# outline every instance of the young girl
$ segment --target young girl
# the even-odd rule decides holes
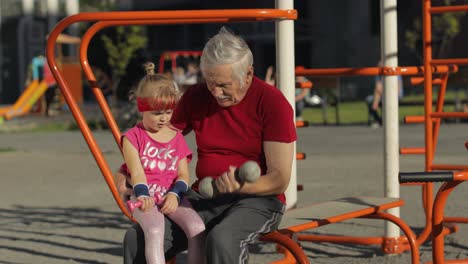
[[[183,194],[188,188],[187,184],[189,179],[188,164],[192,154],[180,132],[172,129],[168,125],[174,108],[179,99],[179,95],[172,81],[167,77],[154,72],[155,65],[150,62],[144,65],[147,74],[139,83],[133,95],[137,102],[138,110],[142,115],[142,121],[125,133],[122,138],[122,146],[125,163],[122,168],[130,175],[130,180],[134,193],[131,198],[131,202],[140,202],[141,206],[133,211],[133,216],[141,226],[145,235],[145,251],[147,263],[165,264],[163,244],[164,236],[164,213],[184,230],[188,240],[188,263],[205,263],[204,256],[204,233],[205,227],[203,222],[188,200],[183,198]]]

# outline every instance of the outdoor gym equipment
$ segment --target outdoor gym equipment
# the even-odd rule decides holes
[[[423,0],[423,10],[422,14],[423,18],[423,47],[424,77],[424,115],[412,117],[411,121],[414,123],[424,123],[425,141],[424,147],[420,148],[415,148],[415,154],[425,154],[425,172],[419,173],[418,177],[424,179],[423,183],[423,203],[426,214],[426,225],[418,240],[418,244],[422,243],[432,232],[433,239],[432,250],[434,264],[455,263],[468,263],[468,260],[444,260],[444,247],[443,236],[449,232],[448,227],[443,227],[444,223],[468,223],[468,218],[464,217],[452,217],[444,216],[444,206],[448,196],[453,189],[459,184],[467,179],[468,165],[446,164],[435,164],[434,159],[441,120],[448,118],[468,118],[468,113],[458,112],[444,112],[443,108],[448,76],[444,74],[441,78],[441,86],[438,94],[435,112],[433,109],[433,84],[436,79],[431,71],[427,71],[432,67],[447,64],[468,65],[468,58],[433,59],[432,54],[432,15],[437,15],[448,12],[468,12],[468,5],[438,6],[432,6],[432,0]],[[445,170],[454,171],[452,176],[436,177],[436,180],[442,180],[444,181],[437,194],[436,198],[433,198],[433,184],[431,178],[435,170]],[[410,174],[400,173],[400,182],[406,182],[410,176],[414,178],[415,174]]]
[[[422,67],[378,67],[327,69],[296,69],[296,75],[315,76],[360,75],[422,75],[422,77],[413,77],[411,82],[415,84],[424,84],[424,116],[409,116],[404,118],[406,123],[424,123],[425,147],[410,147],[400,148],[400,154],[425,154],[425,172],[416,174],[425,181],[417,181],[417,186],[422,184],[423,200],[423,205],[426,216],[426,224],[423,230],[418,236],[416,241],[418,246],[428,239],[431,233],[437,236],[437,242],[433,243],[433,261],[438,264],[447,263],[468,263],[461,260],[452,260],[444,261],[443,256],[443,240],[442,236],[455,231],[455,227],[443,227],[443,223],[468,223],[468,217],[443,217],[443,206],[448,192],[466,178],[466,174],[468,170],[468,165],[446,164],[434,164],[435,149],[442,119],[453,118],[468,118],[468,113],[458,112],[444,112],[443,107],[449,74],[458,71],[458,65],[468,65],[468,58],[432,59],[432,44],[431,15],[450,12],[468,11],[468,5],[431,7],[431,0],[423,0],[423,52],[424,62]],[[306,237],[299,235],[298,240],[342,243],[347,242],[367,244],[368,243],[382,243],[379,238],[366,238],[318,236],[310,236]],[[436,198],[433,198],[433,184],[431,178],[426,177],[436,170],[455,170],[453,179],[435,178],[445,181],[444,185],[440,188]],[[386,244],[394,244],[394,249],[403,250],[408,248],[406,242],[397,239]],[[433,110],[433,85],[440,85],[440,87],[435,105],[435,110]],[[414,185],[413,181],[407,180],[411,176],[416,176],[403,174],[401,184],[408,185]],[[468,150],[468,143],[464,145]],[[444,172],[440,175],[448,176]]]
[[[293,25],[290,20],[297,19],[297,11],[288,9],[292,7],[292,1],[281,0],[277,1],[279,9],[267,10],[269,9],[217,10],[174,11],[109,12],[82,13],[68,17],[59,22],[52,31],[49,36],[47,47],[47,56],[50,67],[77,123],[116,201],[123,213],[132,219],[126,207],[121,201],[114,183],[112,172],[104,157],[75,100],[70,91],[69,85],[57,65],[54,56],[54,45],[60,32],[73,23],[84,21],[98,21],[89,28],[83,37],[80,47],[80,61],[86,76],[98,103],[108,123],[116,142],[120,146],[120,131],[113,117],[89,64],[87,57],[87,47],[92,37],[104,27],[120,25],[145,24],[178,24],[201,23],[224,23],[234,21],[277,21],[277,34],[278,42],[277,65],[279,65],[278,85],[289,101],[293,103],[294,93],[294,69],[293,60],[294,56],[290,54],[293,49],[294,41],[294,36],[290,30]],[[403,200],[397,198],[367,197],[351,197],[318,204],[303,208],[294,209],[286,212],[285,218],[294,220],[295,223],[262,236],[261,240],[280,244],[287,258],[274,263],[310,263],[302,248],[291,238],[299,232],[328,224],[335,223],[358,217],[385,219],[394,223],[404,231],[411,249],[412,263],[419,263],[418,249],[413,242],[414,236],[407,225],[400,219],[382,211],[403,205]],[[296,199],[295,164],[293,160],[293,171],[289,188],[294,190],[289,198],[286,194],[291,206],[295,205]],[[322,217],[316,217],[312,214],[323,212]]]
[[[254,161],[247,161],[238,168],[236,168],[235,173],[235,177],[238,183],[242,185],[245,182],[253,183],[260,177],[261,171],[259,165]],[[205,177],[200,181],[199,186],[199,191],[202,196],[206,198],[211,198],[219,194],[216,186],[212,177]]]
[[[87,48],[92,37],[101,29],[108,26],[142,24],[183,24],[206,23],[220,23],[248,21],[278,21],[278,31],[287,41],[293,43],[292,23],[287,23],[297,18],[297,12],[292,9],[292,1],[281,0],[278,5],[280,9],[253,9],[231,10],[159,11],[82,13],[65,18],[56,25],[49,35],[47,46],[47,59],[53,74],[83,135],[116,202],[123,213],[128,217],[133,220],[126,207],[120,199],[114,181],[112,172],[101,151],[77,103],[70,90],[68,82],[64,77],[62,70],[58,67],[54,57],[55,45],[58,35],[70,25],[77,22],[86,21],[98,21],[89,28],[83,37],[80,47],[80,61],[87,79],[105,118],[108,123],[116,142],[120,146],[120,132],[93,73],[87,58]],[[261,239],[280,244],[290,252],[298,263],[309,263],[307,257],[297,243],[293,241],[290,237],[276,231]],[[280,57],[287,61],[294,57],[287,53],[292,49],[283,43],[279,49]],[[284,68],[282,72],[293,71],[293,64],[279,63]],[[293,88],[294,80],[291,73],[291,78],[282,78],[283,82],[290,83]],[[292,99],[295,91],[291,90],[286,97]],[[291,4],[285,8],[285,3]],[[284,88],[288,85],[279,85]]]

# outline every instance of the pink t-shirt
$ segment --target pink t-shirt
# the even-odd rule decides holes
[[[168,142],[163,143],[155,140],[149,136],[141,123],[125,132],[122,137],[126,137],[132,145],[136,148],[139,153],[140,159],[149,185],[155,184],[165,189],[169,189],[177,177],[178,165],[181,159],[186,158],[190,162],[192,154],[182,134],[178,131],[173,139]],[[126,164],[122,164],[121,170],[125,171],[129,174]]]

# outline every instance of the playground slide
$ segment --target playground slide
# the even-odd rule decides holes
[[[30,84],[18,99],[12,106],[4,108],[5,109],[0,109],[0,116],[3,116],[6,121],[14,117],[23,115],[29,112],[38,99],[44,94],[48,87],[45,81],[39,82],[36,80]]]
[[[0,108],[0,116],[2,116],[9,111],[15,108],[19,108],[34,90],[35,90],[39,83],[38,80],[34,80],[29,84],[20,96],[15,102],[14,104],[10,105]]]

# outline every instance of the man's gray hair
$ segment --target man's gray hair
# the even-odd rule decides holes
[[[232,65],[233,78],[241,82],[241,86],[245,85],[243,82],[249,67],[253,65],[253,55],[248,45],[241,37],[237,36],[224,27],[219,30],[219,32],[206,43],[200,61],[200,67],[204,76],[206,69],[217,65],[230,64]]]

